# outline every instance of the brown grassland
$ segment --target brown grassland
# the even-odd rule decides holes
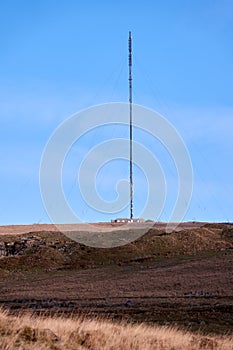
[[[165,350],[189,350],[210,349],[229,350],[233,349],[233,337],[227,336],[205,336],[164,326],[149,326],[145,324],[132,325],[101,320],[54,317],[33,317],[28,315],[14,316],[9,316],[6,312],[0,311],[0,338],[1,350],[7,350],[20,349],[29,350],[33,349],[38,350],[48,349],[55,350],[63,349],[72,350],[83,350],[87,349],[98,350],[154,350],[158,349]]]
[[[143,237],[122,247],[110,248],[92,248],[73,241],[50,225],[14,226],[0,226],[0,350],[23,349],[94,349],[103,350],[118,349],[122,350],[173,349],[233,349],[233,226],[229,224],[184,223],[169,235],[164,232],[165,225],[157,223]],[[130,234],[130,230],[124,233],[124,227],[107,224],[96,224],[96,230],[103,230],[109,227],[123,234]],[[85,233],[86,227],[82,225],[79,230]]]

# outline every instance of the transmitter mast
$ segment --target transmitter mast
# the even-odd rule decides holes
[[[132,84],[132,34],[130,30],[129,35],[128,43],[129,53],[129,60],[128,64],[129,68],[129,98],[130,118],[130,131],[129,129],[130,137],[130,219],[133,219],[133,141],[132,143],[133,137],[133,111]]]

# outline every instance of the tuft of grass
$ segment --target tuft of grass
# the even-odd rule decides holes
[[[143,324],[134,325],[125,323],[116,323],[108,321],[93,319],[70,318],[56,317],[36,317],[28,314],[16,316],[9,315],[6,311],[0,310],[0,350],[7,350],[19,349],[27,350],[31,349],[38,350],[85,350],[89,349],[94,350],[185,350],[199,350],[203,349],[220,350],[233,350],[233,338],[229,336],[203,336],[189,332],[169,327],[151,326]]]

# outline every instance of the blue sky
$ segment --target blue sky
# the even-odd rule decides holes
[[[78,111],[96,104],[115,101],[128,102],[127,71],[127,42],[129,29],[133,34],[134,68],[134,102],[152,108],[166,117],[175,127],[185,141],[193,163],[194,179],[193,199],[184,220],[233,221],[233,175],[232,153],[233,107],[233,51],[232,47],[233,33],[233,4],[231,0],[206,0],[189,1],[185,0],[133,1],[44,1],[38,2],[9,0],[0,4],[0,126],[1,130],[0,147],[1,152],[0,175],[0,224],[44,222],[50,222],[41,200],[39,184],[39,171],[41,155],[48,139],[57,126]],[[74,185],[77,168],[80,161],[75,152],[83,147],[88,150],[88,138],[81,144],[75,144],[66,161],[64,188],[73,206],[87,221],[108,220],[107,216],[91,213],[80,198]],[[170,192],[160,220],[168,220],[175,199],[173,166],[161,145],[143,135],[139,140],[153,148],[165,171]],[[109,168],[101,176],[99,191],[104,197],[109,195],[118,175]],[[119,176],[127,176],[127,165],[123,165]],[[138,187],[143,188],[140,171],[137,171]],[[144,195],[137,195],[136,204],[144,200]],[[99,141],[107,137],[99,131]],[[108,188],[101,186],[103,179]],[[126,133],[123,127],[119,132]]]

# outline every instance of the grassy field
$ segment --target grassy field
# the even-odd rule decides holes
[[[127,350],[168,349],[232,349],[233,318],[233,229],[231,224],[189,224],[182,225],[177,231],[167,235],[164,230],[164,224],[157,224],[145,235],[136,241],[121,247],[104,249],[89,247],[73,241],[49,226],[17,227],[0,227],[0,306],[1,310],[0,323],[0,350],[23,349],[113,349]],[[123,232],[123,227],[117,227],[118,234]]]
[[[28,350],[45,350],[49,349],[54,350],[85,350],[89,349],[96,350],[157,350],[202,350],[200,349],[233,350],[233,338],[229,336],[203,336],[186,332],[170,327],[150,326],[143,324],[136,325],[99,320],[55,317],[33,317],[28,315],[10,316],[5,312],[0,310],[0,346],[1,350],[11,350],[15,349]]]

